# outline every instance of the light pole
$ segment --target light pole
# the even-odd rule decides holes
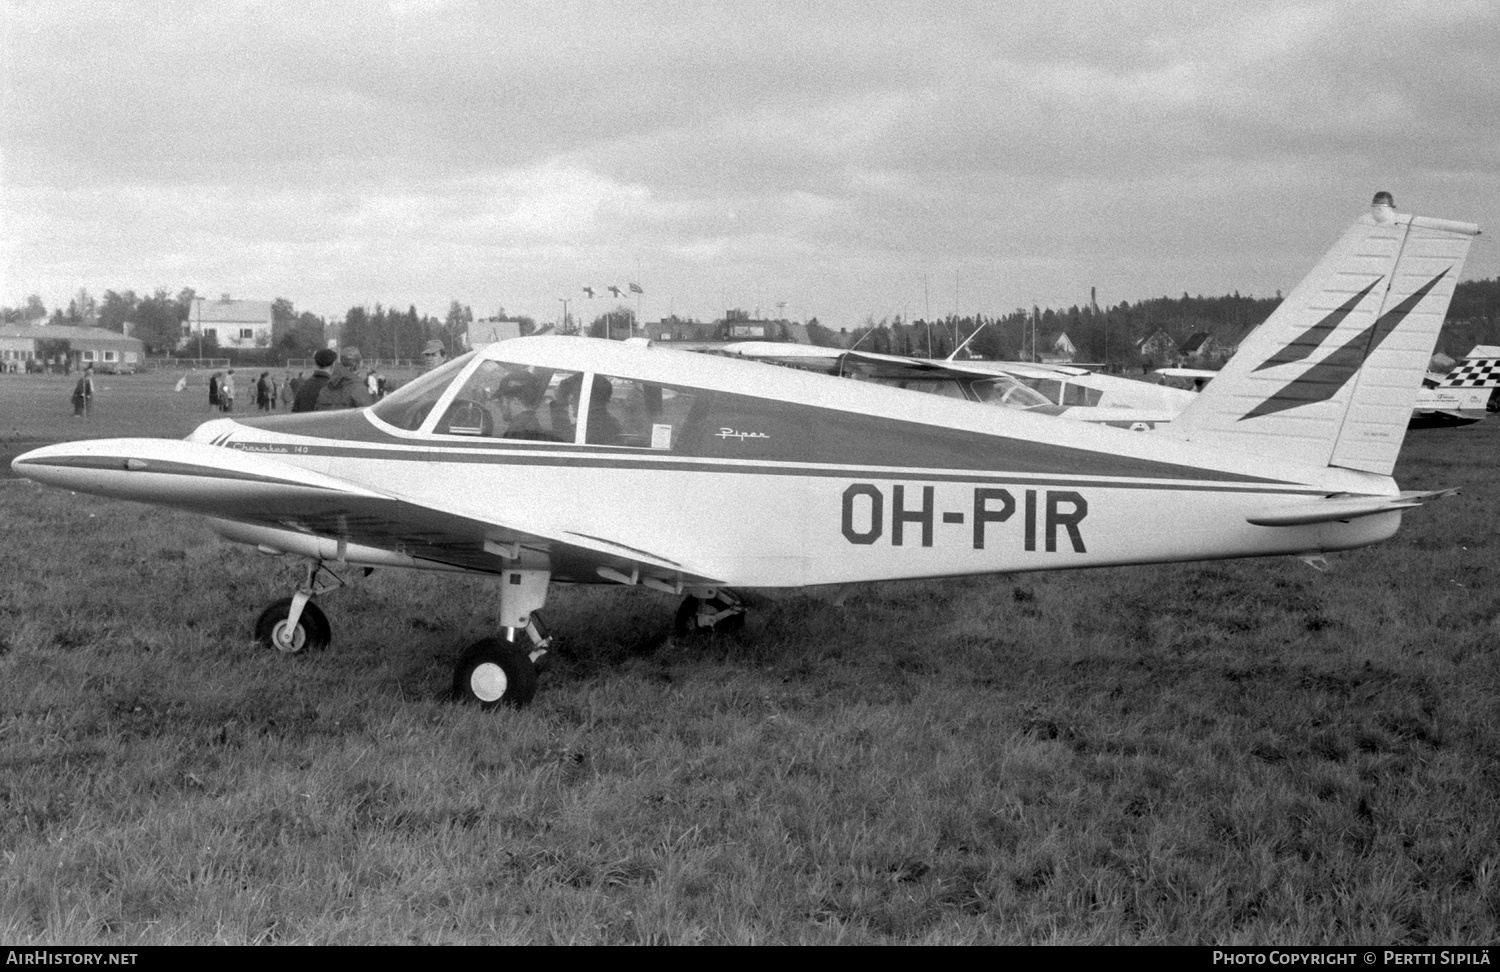
[[[559,333],[564,332],[567,326],[568,320],[568,308],[569,300],[565,298],[557,298],[563,306],[563,314],[562,319],[559,325]]]

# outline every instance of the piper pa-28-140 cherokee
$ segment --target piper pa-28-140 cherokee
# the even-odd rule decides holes
[[[363,410],[208,421],[185,440],[113,439],[44,446],[14,459],[15,472],[46,484],[205,514],[219,534],[263,551],[309,557],[305,583],[259,615],[256,640],[289,653],[327,645],[331,626],[312,600],[340,585],[339,567],[401,567],[495,575],[501,634],[468,647],[453,673],[456,694],[488,706],[529,702],[549,640],[538,618],[552,582],[630,584],[680,596],[679,631],[701,631],[743,622],[743,608],[731,588],[779,588],[916,578],[1288,554],[1317,563],[1325,552],[1361,547],[1392,536],[1405,510],[1443,493],[1403,493],[1390,476],[1475,225],[1399,214],[1383,193],[1209,385],[1168,425],[1152,435],[634,342],[550,336],[514,339],[462,356]]]

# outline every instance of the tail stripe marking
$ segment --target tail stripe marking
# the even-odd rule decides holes
[[[1378,277],[1357,294],[1312,326],[1304,333],[1254,369],[1258,371],[1278,365],[1292,363],[1305,359],[1324,343],[1347,315],[1353,311],[1385,276]]]
[[[1271,414],[1304,405],[1331,399],[1343,388],[1359,369],[1368,355],[1379,346],[1434,287],[1452,270],[1450,266],[1380,317],[1364,330],[1244,415],[1238,421]],[[1285,349],[1272,359],[1285,353]]]

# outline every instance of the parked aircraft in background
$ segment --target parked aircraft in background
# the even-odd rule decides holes
[[[681,596],[678,623],[684,634],[737,624],[744,611],[733,590],[1288,554],[1308,559],[1381,541],[1397,531],[1403,511],[1441,494],[1401,492],[1391,475],[1420,383],[1476,225],[1397,214],[1383,193],[1209,385],[1167,426],[1151,436],[976,402],[629,342],[546,336],[504,341],[448,362],[365,410],[211,420],[183,441],[119,438],[38,448],[13,460],[14,471],[45,484],[205,514],[219,534],[265,552],[308,557],[307,577],[292,596],[267,606],[253,626],[257,642],[291,654],[326,646],[333,629],[314,601],[338,586],[345,567],[402,567],[495,576],[500,634],[462,651],[452,679],[458,696],[489,705],[529,703],[549,641],[539,617],[552,583],[620,584]]]
[[[1415,429],[1456,427],[1476,423],[1492,415],[1500,401],[1500,346],[1475,346],[1458,364],[1446,373],[1427,372],[1408,427]],[[1215,371],[1181,368],[1160,368],[1154,372],[1166,378],[1190,381],[1199,390],[1219,374]],[[1191,400],[1191,392],[1179,392],[1183,407]]]
[[[1143,431],[1170,423],[1219,372],[1213,370],[1170,367],[1155,369],[1154,374],[1190,387],[1105,375],[1075,366],[1019,362],[916,358],[802,345],[746,342],[723,346],[721,353],[881,383],[910,390],[1035,411],[1065,418]],[[1414,429],[1463,426],[1491,416],[1500,397],[1500,347],[1477,346],[1448,374],[1426,374],[1409,425]]]
[[[1418,396],[1411,428],[1462,426],[1483,420],[1495,412],[1500,404],[1500,346],[1476,346],[1453,368],[1445,374],[1428,373]]]
[[[746,341],[716,349],[720,353],[884,384],[909,390],[1139,430],[1171,421],[1192,399],[1192,393],[1164,385],[1099,374],[1078,367],[1017,362],[918,358],[831,348]]]

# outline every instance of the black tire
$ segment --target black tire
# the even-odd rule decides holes
[[[516,643],[497,638],[485,638],[471,645],[461,656],[455,668],[453,688],[454,699],[477,705],[487,710],[503,706],[521,709],[532,701],[537,687],[537,672],[528,654]]]
[[[710,634],[728,634],[743,629],[746,613],[742,610],[723,619],[716,625],[709,627],[699,627],[696,622],[696,616],[704,600],[690,595],[681,603],[674,619],[674,634],[679,637],[691,637]],[[730,602],[717,597],[708,599],[707,603],[717,611],[730,606]]]
[[[331,627],[324,613],[311,601],[305,604],[297,625],[290,640],[290,645],[280,643],[276,636],[283,627],[289,616],[292,598],[284,598],[269,605],[260,615],[255,623],[254,640],[259,647],[274,650],[286,654],[304,654],[324,650],[331,642]]]

